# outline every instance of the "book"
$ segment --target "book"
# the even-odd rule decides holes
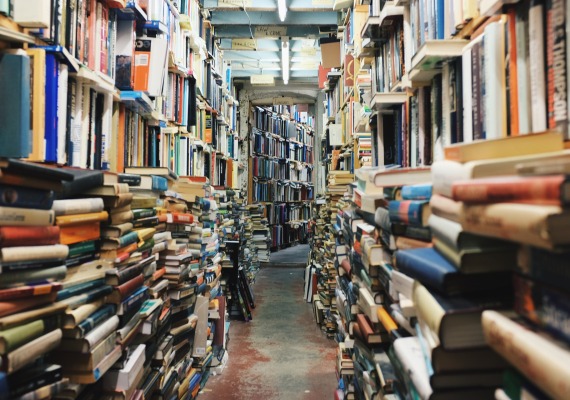
[[[486,345],[481,324],[481,312],[486,309],[507,309],[510,305],[511,300],[509,295],[505,293],[484,292],[478,295],[460,296],[443,296],[434,291],[431,291],[417,282],[414,285],[412,298],[417,315],[438,338],[441,346],[445,349],[451,350],[456,349],[476,348]]]
[[[93,213],[97,213],[103,211],[104,207],[103,198],[86,198],[84,199],[75,199],[55,200],[52,209],[54,210],[56,217],[62,215],[85,214]]]
[[[563,136],[558,132],[553,131],[549,132],[536,133],[503,138],[479,140],[474,141],[470,143],[462,143],[452,144],[444,149],[445,159],[462,163],[479,160],[521,156],[542,153],[559,151],[563,150]]]
[[[390,219],[393,223],[402,223],[419,226],[427,226],[427,222],[430,215],[430,211],[429,202],[425,200],[393,200],[389,202],[388,208]]]
[[[517,202],[533,204],[567,206],[570,200],[566,198],[567,188],[567,177],[564,175],[548,175],[550,176],[523,177],[517,176],[497,177],[454,182],[452,187],[453,199],[467,203]]]
[[[417,168],[405,168],[389,169],[377,172],[371,176],[370,180],[377,186],[382,187],[388,187],[410,185],[430,182],[431,178],[430,167],[419,167]]]
[[[3,100],[0,109],[0,157],[27,158],[31,152],[30,117],[30,58],[24,50],[8,50],[3,52],[0,61],[0,94]]]
[[[66,351],[66,349],[61,347],[59,348],[49,356],[49,361],[62,365],[65,374],[72,373],[76,371],[93,371],[100,362],[115,348],[117,336],[115,332],[113,332],[103,340],[88,353],[81,353]]]
[[[54,212],[51,210],[44,210],[8,207],[0,207],[0,226],[48,226],[53,225],[55,218]]]
[[[49,283],[41,283],[33,285],[20,286],[12,288],[0,289],[0,301],[18,299],[36,296],[40,296],[60,291],[62,288],[62,284],[58,282],[53,282]]]
[[[4,185],[0,183],[0,206],[5,207],[30,208],[46,210],[51,209],[55,198],[54,192],[50,190],[46,190],[36,189],[19,186]]]
[[[461,224],[464,230],[474,233],[523,243],[543,248],[552,249],[569,243],[564,231],[560,227],[566,225],[569,215],[566,210],[558,206],[543,206],[513,203],[496,203],[487,205],[464,205],[461,217]]]
[[[482,324],[486,342],[525,376],[552,398],[565,398],[570,392],[570,377],[567,370],[564,366],[570,362],[570,351],[567,345],[563,344],[544,332],[537,331],[522,320],[514,318],[509,314],[503,314],[497,311],[487,310],[482,313]]]
[[[166,167],[146,167],[130,166],[126,166],[124,172],[126,173],[146,176],[153,175],[164,177],[173,182],[178,180],[178,175],[173,171]]]
[[[55,221],[56,225],[60,226],[77,225],[91,223],[101,221],[105,221],[109,218],[109,214],[105,211],[97,211],[99,212],[94,212],[78,214],[62,215],[56,216]]]
[[[93,370],[85,372],[83,371],[75,371],[67,373],[67,377],[69,378],[70,382],[81,384],[91,384],[97,382],[121,357],[122,353],[122,349],[120,345],[117,345],[112,351],[108,353],[102,361],[98,364],[97,364]]]
[[[94,347],[107,337],[111,332],[116,331],[119,325],[119,318],[115,315],[114,315],[86,334],[84,338],[76,339],[72,339],[62,338],[62,347],[69,351],[74,352],[87,353],[91,352]]]
[[[0,367],[1,370],[9,374],[13,373],[33,362],[37,358],[56,348],[60,343],[62,337],[62,333],[61,329],[57,329],[45,334],[2,356],[2,361]]]
[[[56,226],[0,226],[0,245],[4,247],[34,245],[51,245],[59,243],[59,234],[60,228]]]
[[[463,274],[436,250],[432,248],[422,248],[399,251],[395,253],[395,261],[396,269],[401,272],[418,281],[429,288],[434,289],[442,293],[449,295],[464,293],[472,293],[503,289],[507,289],[511,287],[511,274],[503,272],[469,274]]]

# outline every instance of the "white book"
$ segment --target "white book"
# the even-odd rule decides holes
[[[544,44],[545,40],[544,33],[544,4],[535,1],[529,10],[529,46],[530,84],[532,104],[531,103],[532,125],[532,132],[541,132],[547,129],[546,90],[545,59],[545,51]]]
[[[67,104],[68,82],[69,73],[68,72],[68,66],[63,63],[59,63],[58,83],[57,120],[58,118],[57,127],[57,135],[58,139],[57,152],[57,162],[60,164],[64,164],[67,162],[66,157],[66,145],[65,147],[67,128]]]
[[[139,344],[129,355],[126,364],[120,370],[114,369],[109,370],[104,376],[103,381],[103,386],[109,390],[126,391],[130,389],[135,382],[134,382],[140,370],[144,367],[145,360],[145,344]]]
[[[485,138],[490,139],[505,137],[507,133],[506,118],[507,111],[506,106],[505,42],[504,31],[505,33],[505,19],[489,24],[484,31],[484,61],[485,91],[483,100],[484,114]]]
[[[519,122],[519,130],[521,134],[529,133],[533,131],[532,124],[532,106],[530,80],[529,39],[529,29],[528,18],[524,18],[517,13],[516,24],[516,41],[517,63],[517,74]]]
[[[51,26],[51,2],[46,0],[15,0],[13,3],[13,18],[16,23],[25,28],[47,28],[48,31]]]
[[[425,357],[418,338],[416,337],[407,337],[405,338],[398,338],[394,343],[394,350],[397,357],[400,361],[404,370],[408,375],[412,381],[421,399],[429,399],[432,393],[429,374],[427,369]]]
[[[443,147],[447,146],[451,144],[451,133],[450,116],[451,110],[450,87],[450,68],[452,68],[449,63],[445,62],[443,66],[442,71],[442,108],[441,112],[442,112],[441,137],[442,141],[441,144]]]
[[[68,215],[88,213],[93,213],[103,211],[104,205],[102,198],[85,198],[83,199],[75,199],[55,200],[52,207],[54,211],[56,216],[63,215]]]

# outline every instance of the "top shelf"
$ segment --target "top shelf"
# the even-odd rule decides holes
[[[413,57],[409,74],[409,79],[415,85],[419,83],[425,83],[430,82],[433,77],[440,71],[444,62],[450,59],[461,56],[464,48],[468,44],[468,40],[460,39],[449,39],[447,40],[431,40],[424,43]]]
[[[387,40],[391,32],[393,24],[391,23],[394,19],[403,17],[404,11],[404,7],[394,5],[395,2],[387,2],[384,6],[379,16],[369,16],[362,30],[361,34],[362,38],[377,41]]]
[[[479,8],[481,16],[491,16],[495,14],[502,9],[503,5],[516,4],[520,0],[479,0]]]

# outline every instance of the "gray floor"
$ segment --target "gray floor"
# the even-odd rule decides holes
[[[266,263],[262,266],[266,267],[277,266],[286,267],[284,266],[296,267],[305,266],[307,262],[308,256],[311,247],[307,244],[304,245],[298,245],[271,253],[270,263]]]
[[[197,400],[321,400],[334,398],[334,391],[337,385],[335,369],[336,352],[337,346],[335,342],[326,338],[314,320],[312,305],[303,301],[303,270],[286,266],[274,266],[270,268],[264,268],[259,272],[257,281],[252,287],[255,294],[256,307],[253,311],[253,319],[249,322],[234,321],[230,322],[228,349],[229,361],[221,375],[211,376]]]

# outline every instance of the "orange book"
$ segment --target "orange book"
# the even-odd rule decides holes
[[[92,221],[90,222],[82,223],[70,225],[60,226],[60,243],[68,245],[85,241],[90,240],[96,240],[100,238],[100,221]]]
[[[517,49],[516,26],[516,7],[513,6],[508,8],[507,15],[508,43],[507,44],[509,56],[509,88],[510,122],[510,136],[516,136],[520,134],[518,101],[519,101],[518,87],[517,62]]]
[[[69,215],[65,215],[57,216],[55,220],[55,224],[61,227],[63,226],[83,224],[95,222],[100,221],[107,221],[109,217],[108,213],[105,211],[100,211],[102,212],[79,214]]]
[[[114,160],[116,163],[116,171],[120,172],[124,170],[125,165],[123,156],[121,156],[125,154],[125,135],[126,113],[126,109],[124,104],[119,104],[119,120],[117,136],[117,153],[119,156]]]

